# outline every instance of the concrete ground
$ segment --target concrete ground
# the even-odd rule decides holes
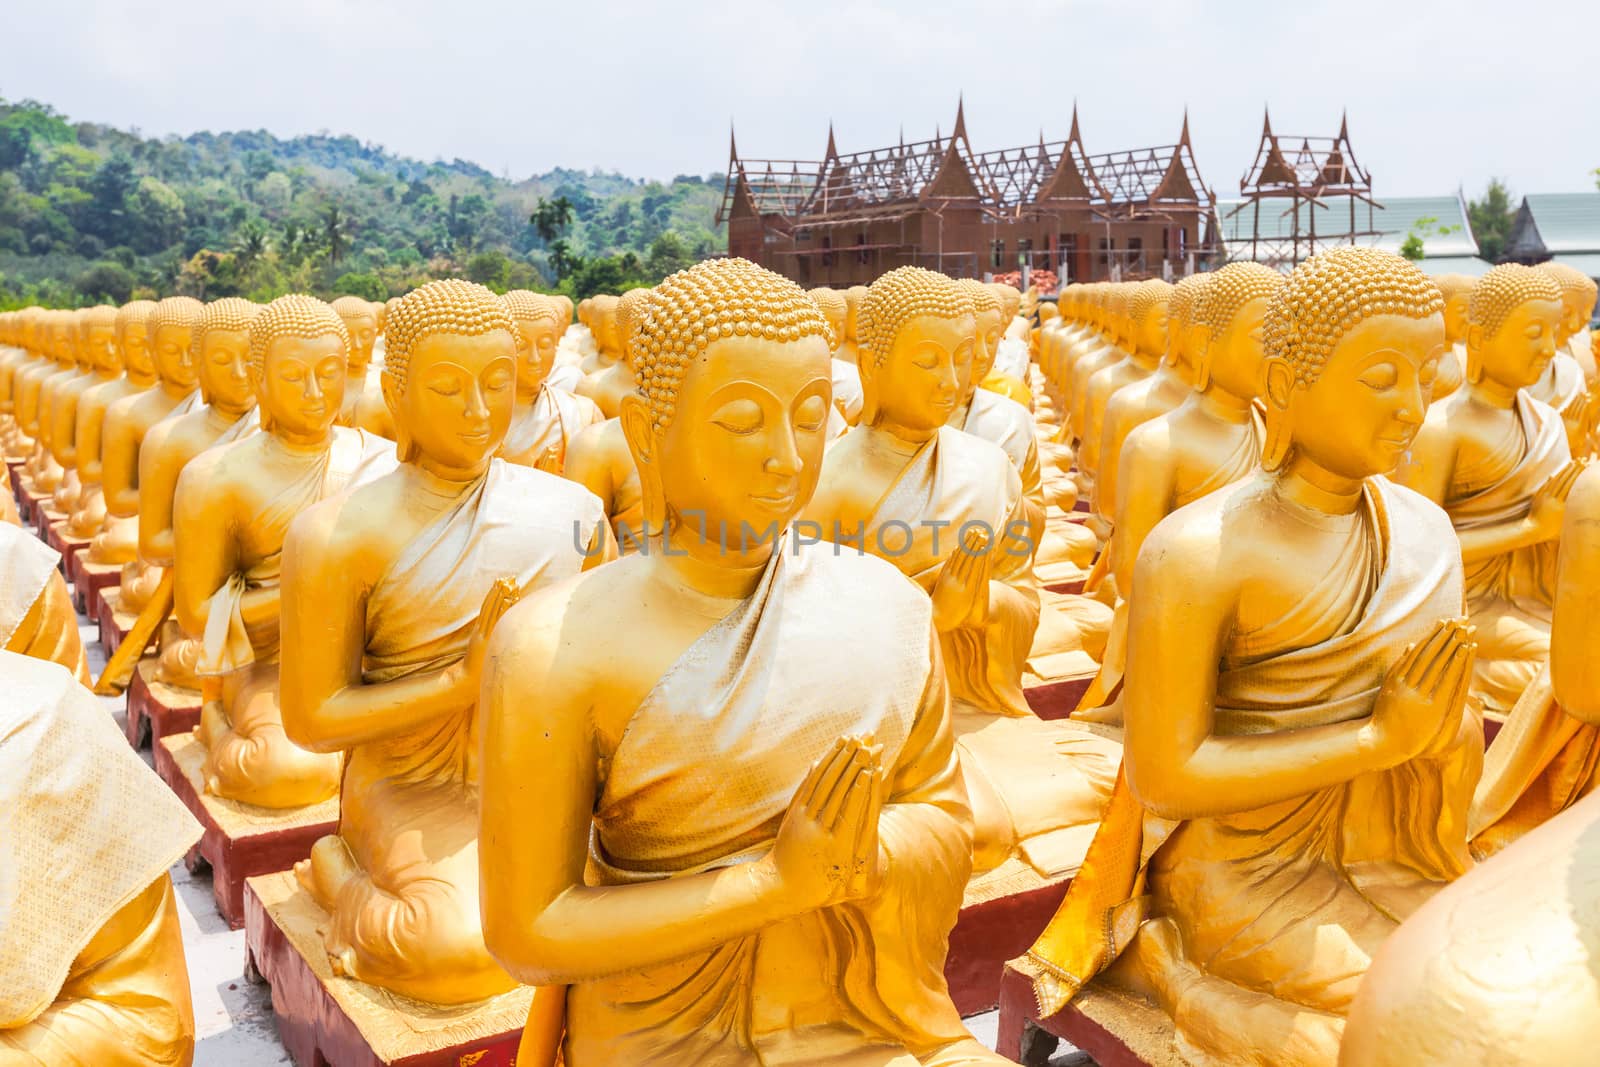
[[[245,942],[243,930],[231,931],[217,913],[208,874],[192,875],[181,862],[171,868],[187,956],[197,1035],[195,1067],[278,1067],[292,1063],[279,1041],[269,988],[244,979]],[[80,630],[89,659],[91,674],[98,677],[106,659],[96,628],[80,616]],[[994,1048],[997,1036],[998,1012],[988,1012],[965,1020],[974,1034],[986,1047]],[[1065,1048],[1050,1061],[1050,1067],[1084,1067],[1093,1063],[1085,1054]],[[121,726],[126,721],[124,697],[99,697]],[[153,759],[148,748],[140,753],[148,764]]]

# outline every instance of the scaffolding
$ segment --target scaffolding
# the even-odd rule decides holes
[[[1249,244],[1248,259],[1286,271],[1323,249],[1382,237],[1375,224],[1375,211],[1383,208],[1373,197],[1371,175],[1357,164],[1345,116],[1335,137],[1288,137],[1290,146],[1298,139],[1299,147],[1284,148],[1285,139],[1274,133],[1267,112],[1255,161],[1240,183],[1244,200],[1229,212],[1227,221],[1248,212],[1251,229],[1249,238],[1235,237],[1236,244]],[[1365,221],[1360,216],[1364,205]]]

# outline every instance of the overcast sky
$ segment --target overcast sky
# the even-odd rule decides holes
[[[1381,196],[1476,191],[1492,176],[1504,176],[1518,193],[1591,189],[1600,158],[1600,3],[1595,0],[1239,0],[1027,0],[1009,5],[928,0],[659,0],[165,0],[154,6],[115,0],[8,1],[0,96],[46,100],[72,117],[160,134],[264,128],[277,134],[346,133],[422,159],[461,157],[517,179],[558,166],[613,169],[638,178],[722,170],[731,118],[745,156],[817,159],[831,118],[845,152],[949,130],[960,92],[977,151],[1065,137],[1076,98],[1089,153],[1173,142],[1186,105],[1202,176],[1220,197],[1234,196],[1254,153],[1266,103],[1278,133],[1332,135],[1346,107],[1356,150]]]

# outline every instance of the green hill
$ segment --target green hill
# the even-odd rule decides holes
[[[514,286],[566,292],[576,298],[648,283],[726,246],[713,217],[722,192],[721,174],[641,182],[613,173],[559,169],[518,182],[501,178],[468,161],[422,163],[347,136],[322,135],[282,139],[260,130],[157,139],[88,122],[74,123],[44,103],[0,99],[0,309],[35,303],[63,306],[183,293],[205,298],[240,294],[260,301],[291,291],[385,299],[440,275],[462,275],[501,291]]]

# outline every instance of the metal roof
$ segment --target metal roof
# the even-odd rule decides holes
[[[1524,199],[1531,213],[1545,247],[1559,258],[1561,253],[1600,253],[1600,191],[1592,192],[1541,194],[1528,194]]]
[[[1458,257],[1477,259],[1478,249],[1467,220],[1465,206],[1458,195],[1426,197],[1390,197],[1371,206],[1373,236],[1357,236],[1356,243],[1398,252],[1409,233],[1426,219],[1435,220],[1427,226],[1433,233],[1420,233],[1427,259]],[[1349,197],[1329,197],[1318,204],[1303,202],[1298,206],[1300,237],[1312,232],[1329,235],[1325,240],[1319,236],[1316,251],[1349,243],[1349,217],[1353,206],[1359,224],[1365,227],[1368,204]],[[1217,218],[1221,239],[1231,259],[1249,258],[1255,211],[1250,200],[1241,199],[1218,200]],[[1263,200],[1259,209],[1262,240],[1285,240],[1294,232],[1294,219],[1289,201]],[[1452,231],[1444,234],[1436,232],[1443,226]]]

